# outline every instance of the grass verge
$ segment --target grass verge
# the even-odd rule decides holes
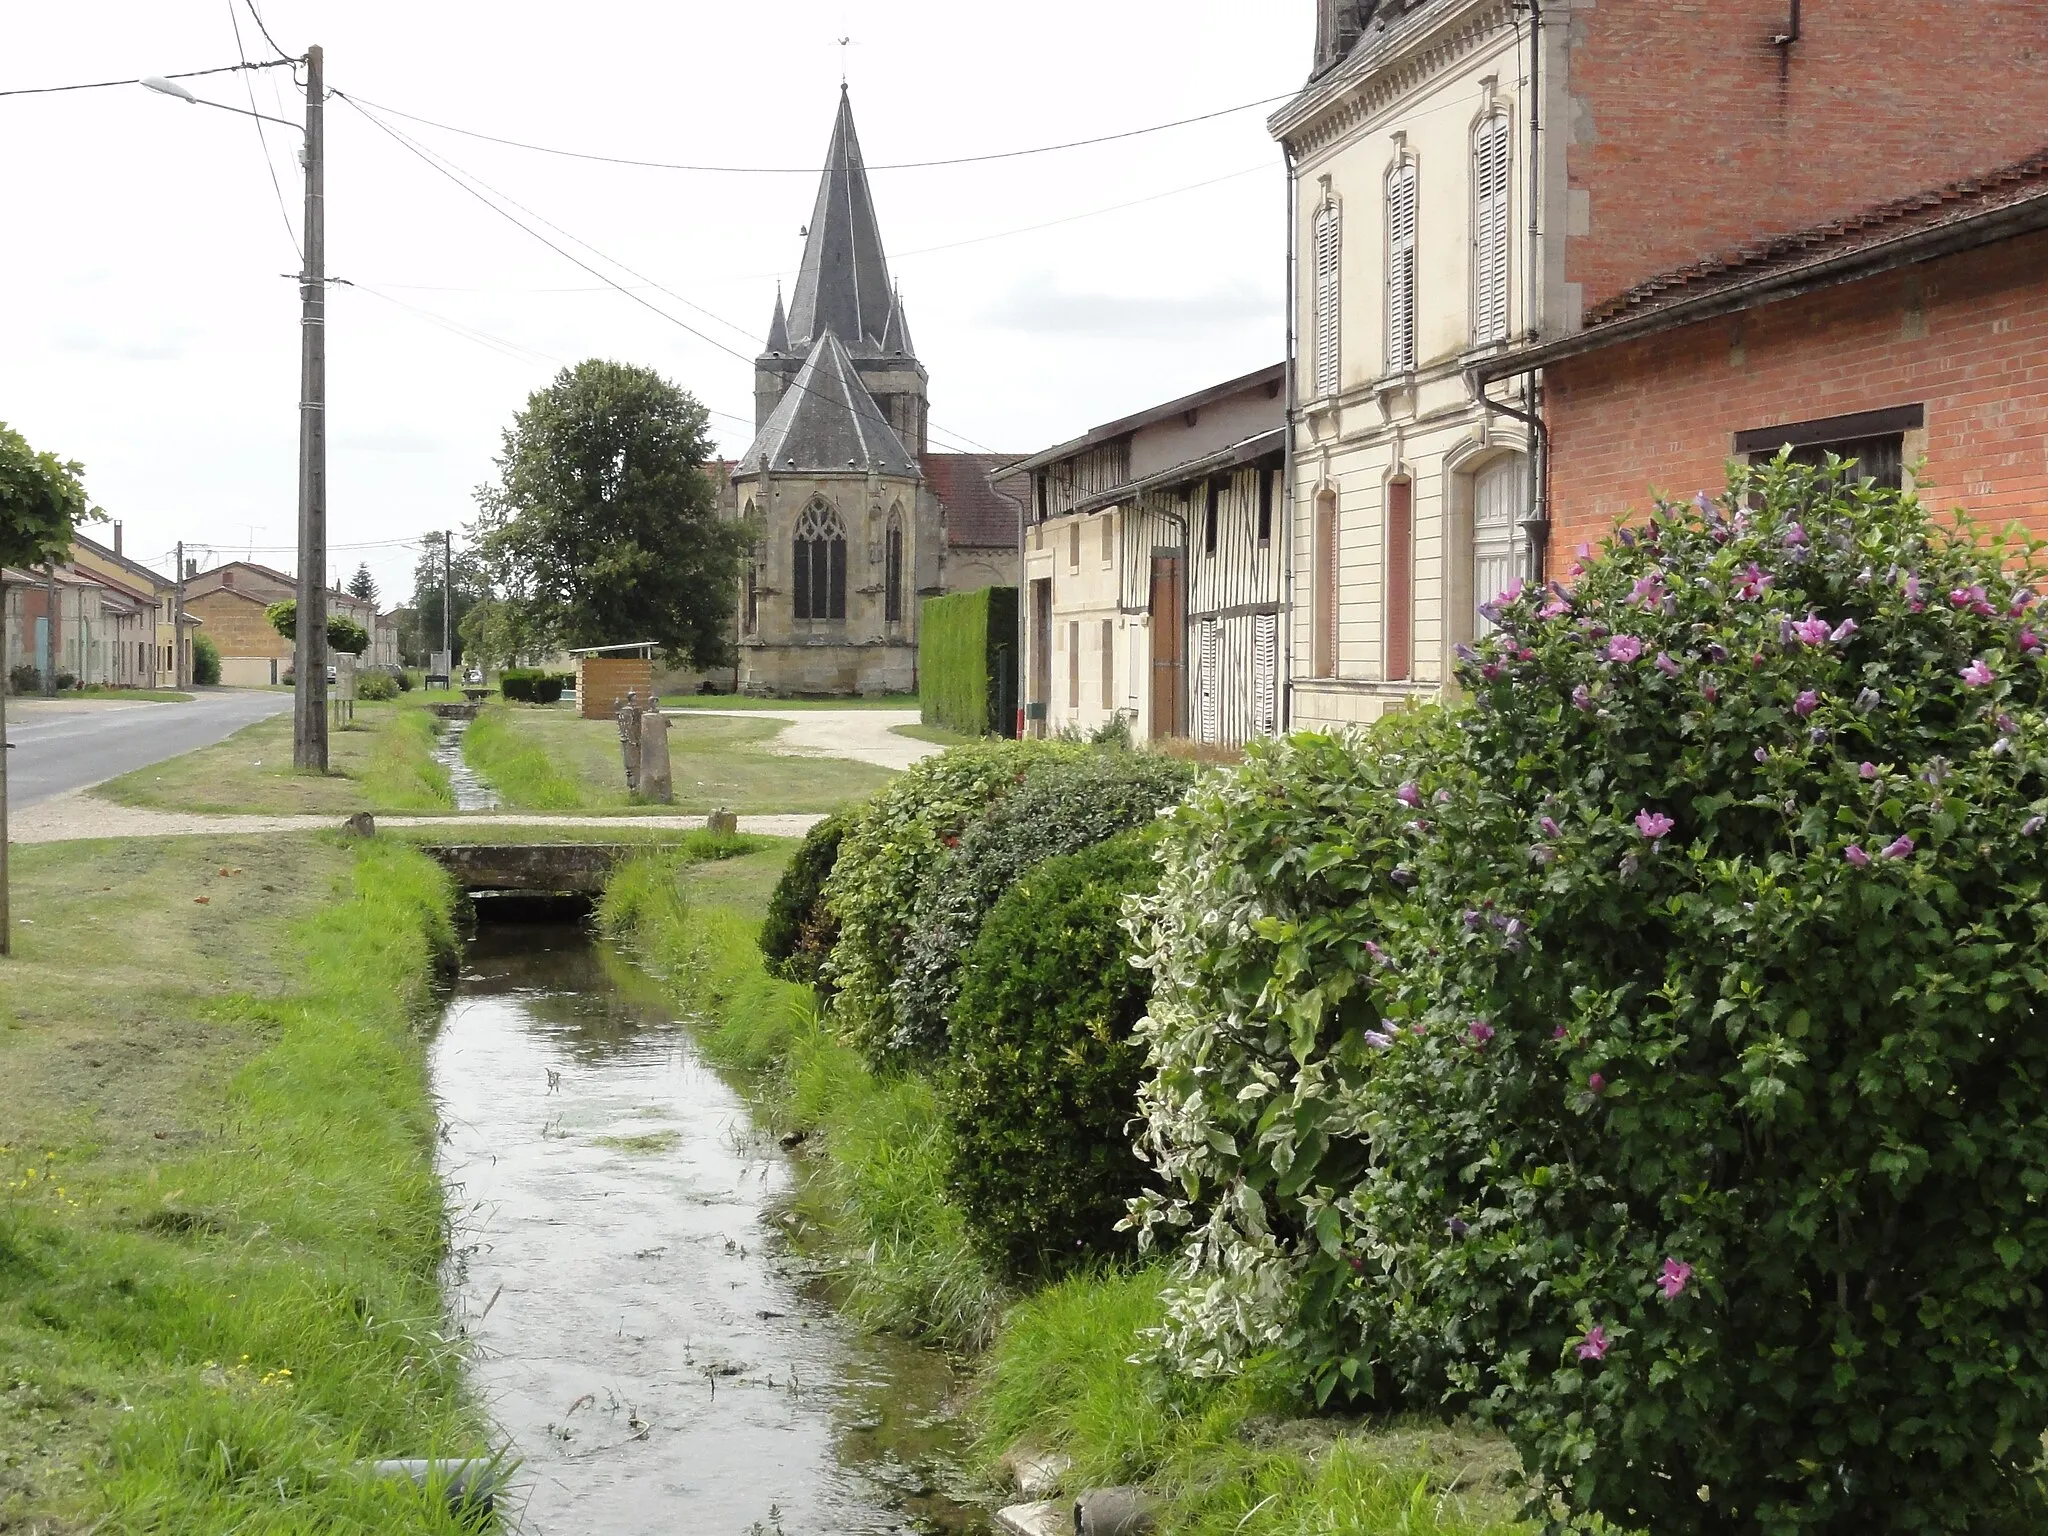
[[[330,773],[299,773],[292,765],[292,718],[288,712],[251,724],[219,743],[119,776],[93,792],[129,806],[204,813],[349,815],[364,810],[389,813],[453,811],[454,805],[446,769],[431,757],[439,734],[437,719],[421,705],[404,702],[357,704],[355,724],[330,733]]]
[[[564,772],[550,754],[540,733],[522,728],[511,705],[493,703],[485,706],[464,732],[462,747],[464,760],[489,783],[505,806],[528,811],[572,811],[586,809],[585,788],[580,778]]]
[[[665,711],[690,710],[726,711],[731,710],[842,710],[851,709],[918,710],[920,698],[915,694],[856,695],[846,696],[783,698],[742,695],[664,695],[660,699]]]
[[[482,1444],[480,1417],[463,1396],[457,1344],[444,1335],[437,1276],[444,1249],[443,1199],[431,1165],[435,1123],[418,1020],[436,964],[453,949],[449,882],[429,860],[402,845],[303,837],[52,844],[17,851],[17,910],[26,917],[0,1006],[0,1251],[0,1529],[41,1531],[454,1532],[455,1522],[411,1489],[355,1477],[358,1458],[469,1453]]]
[[[673,854],[634,860],[614,877],[600,911],[601,925],[660,979],[682,1009],[703,1021],[700,1036],[707,1057],[741,1081],[774,1127],[806,1133],[812,1157],[796,1213],[814,1230],[835,1270],[835,1300],[861,1324],[959,1348],[986,1343],[1002,1300],[998,1286],[970,1247],[959,1210],[946,1199],[947,1131],[937,1092],[920,1077],[879,1078],[825,1025],[810,989],[776,980],[764,970],[756,938],[768,894],[795,844],[783,840],[760,852],[709,866]]]
[[[196,695],[182,690],[94,686],[70,692],[59,697],[94,699],[107,699],[134,702],[192,702]]]

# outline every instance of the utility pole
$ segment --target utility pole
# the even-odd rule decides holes
[[[0,959],[11,956],[11,919],[9,907],[8,831],[7,818],[7,780],[5,714],[5,699],[8,689],[7,627],[4,621],[6,584],[0,576]]]
[[[45,698],[53,698],[57,692],[56,679],[60,664],[61,638],[61,615],[56,578],[53,561],[45,561],[45,602],[47,642],[44,659],[46,663],[41,680],[41,690]]]
[[[452,530],[444,530],[444,575],[442,649],[447,659],[448,675],[445,684],[453,691],[453,659],[450,635],[451,629],[452,595]]]
[[[186,573],[183,543],[181,539],[176,546],[174,573],[173,636],[173,688],[182,688],[186,685],[184,647],[184,601]]]
[[[326,773],[329,764],[326,673],[326,494],[324,196],[324,54],[316,44],[306,54],[307,102],[303,158],[305,175],[304,261],[301,279],[302,313],[297,618],[294,658],[295,674],[294,765],[299,769]]]

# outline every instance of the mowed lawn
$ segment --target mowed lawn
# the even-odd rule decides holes
[[[465,758],[493,786],[509,810],[701,814],[723,807],[739,813],[828,812],[873,792],[893,776],[887,769],[839,758],[780,756],[769,749],[786,725],[778,720],[672,714],[669,740],[675,801],[669,806],[644,805],[627,792],[616,724],[608,720],[585,721],[566,707],[497,706],[487,709],[464,737]]]
[[[330,731],[328,775],[301,773],[293,768],[292,717],[288,712],[247,726],[224,741],[121,776],[99,787],[95,793],[125,805],[174,811],[265,815],[320,814],[350,815],[360,811],[433,813],[455,809],[446,769],[432,759],[440,723],[420,705],[401,702],[356,704],[355,724]]]

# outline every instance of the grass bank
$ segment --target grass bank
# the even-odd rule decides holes
[[[873,792],[892,776],[887,770],[842,758],[781,756],[769,749],[785,726],[775,720],[680,714],[672,716],[669,736],[674,804],[654,807],[637,801],[626,790],[616,726],[611,721],[585,721],[567,707],[532,707],[496,703],[483,710],[464,738],[465,760],[491,783],[509,809],[617,814],[702,814],[721,807],[740,813],[825,812]]]
[[[664,695],[660,699],[664,710],[764,710],[768,711],[869,709],[890,710],[918,710],[920,698],[915,694],[899,694],[782,698],[730,694],[716,695]]]
[[[15,852],[19,955],[0,969],[0,1274],[0,1529],[57,1532],[435,1532],[458,1528],[414,1491],[353,1476],[359,1457],[468,1453],[482,1444],[481,1415],[463,1398],[456,1345],[444,1335],[437,1276],[444,1243],[442,1194],[431,1167],[435,1125],[417,1019],[438,960],[452,951],[451,888],[432,862],[401,845],[302,837],[51,844]]]
[[[600,913],[606,932],[627,946],[664,984],[682,1010],[699,1018],[705,1054],[746,1085],[764,1118],[778,1130],[803,1132],[809,1141],[809,1174],[796,1210],[835,1267],[836,1300],[863,1325],[958,1347],[977,1347],[990,1337],[1001,1301],[1000,1289],[969,1246],[960,1213],[944,1196],[947,1133],[936,1091],[920,1077],[877,1078],[821,1019],[810,989],[779,981],[765,972],[755,938],[770,891],[795,844],[781,840],[758,853],[708,866],[674,854],[634,860],[614,878]]]
[[[354,724],[330,732],[330,772],[324,775],[298,772],[292,765],[292,719],[288,712],[255,723],[218,743],[113,779],[93,792],[122,804],[157,809],[211,813],[350,815],[359,811],[399,813],[453,811],[454,803],[446,769],[432,758],[439,722],[422,704],[403,700],[389,703],[358,702]]]
[[[192,702],[195,695],[186,691],[171,689],[155,689],[93,686],[67,693],[59,697],[117,700],[131,702]]]

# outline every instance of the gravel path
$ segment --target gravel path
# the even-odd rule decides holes
[[[727,710],[692,708],[670,712],[673,719],[702,715],[784,721],[787,725],[768,750],[786,756],[828,756],[850,759],[900,771],[944,749],[938,745],[895,734],[894,727],[921,723],[918,710],[777,710],[773,709]]]

